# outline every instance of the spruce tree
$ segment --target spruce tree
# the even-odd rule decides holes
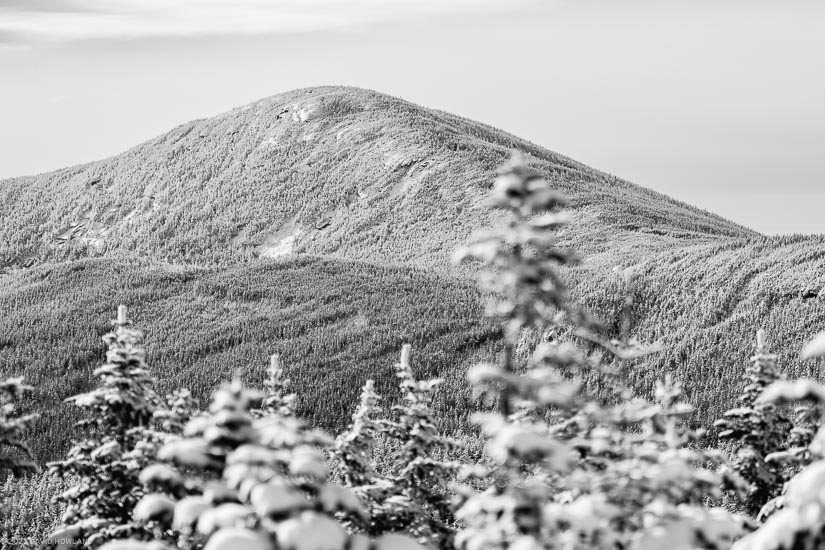
[[[532,172],[517,158],[505,167],[493,190],[493,204],[510,212],[511,220],[504,230],[479,237],[458,258],[479,258],[488,269],[482,280],[495,299],[490,312],[503,323],[508,344],[512,350],[525,329],[556,337],[538,345],[526,365],[516,367],[508,349],[501,364],[479,364],[468,374],[473,387],[498,398],[498,411],[474,416],[486,440],[487,464],[465,470],[466,485],[461,492],[463,502],[456,515],[465,524],[455,539],[460,549],[599,549],[724,548],[740,531],[740,522],[722,509],[706,510],[704,500],[719,496],[723,485],[737,478],[724,470],[722,454],[696,448],[697,435],[684,422],[693,409],[680,401],[680,386],[667,378],[657,385],[655,403],[636,397],[621,383],[614,364],[604,364],[597,355],[586,355],[571,342],[558,341],[558,334],[588,334],[596,324],[572,303],[557,268],[574,263],[576,256],[558,247],[551,231],[566,224],[567,216],[559,210],[566,202],[544,179]],[[615,384],[613,399],[607,400],[586,392],[585,376],[605,377]],[[608,343],[608,348],[625,355],[628,351]]]
[[[295,411],[295,395],[288,392],[290,384],[290,380],[285,377],[280,361],[280,356],[274,353],[270,358],[270,362],[267,369],[267,377],[264,382],[264,395],[260,411],[256,411],[256,414],[264,416],[269,415],[294,416]]]
[[[378,475],[374,467],[373,452],[378,439],[385,429],[380,419],[381,412],[380,397],[375,391],[373,380],[367,380],[362,390],[358,406],[352,417],[352,422],[346,431],[337,437],[333,453],[340,476],[345,485],[352,487],[366,486],[374,484]]]
[[[797,449],[790,449],[784,458],[805,466],[785,484],[783,493],[776,499],[776,508],[761,527],[735,543],[732,550],[792,550],[825,547],[825,493],[822,489],[825,485],[825,426],[822,421],[821,411],[825,408],[825,386],[815,381],[803,379],[794,381],[777,381],[763,390],[756,402],[780,406],[797,403],[805,404],[804,411],[808,421],[814,424],[815,432],[803,454]],[[802,359],[819,359],[825,356],[825,331],[816,337],[803,348]]]
[[[455,525],[449,486],[459,465],[447,457],[460,446],[452,439],[441,435],[432,409],[434,391],[442,382],[441,378],[419,381],[414,378],[411,367],[411,345],[405,344],[402,349],[400,362],[395,365],[403,400],[393,407],[395,419],[387,423],[386,433],[397,445],[392,453],[390,482],[403,499],[411,503],[414,513],[409,523],[404,522],[395,527],[412,533],[420,538],[431,541],[441,547],[451,546]]]
[[[207,414],[192,419],[185,428],[183,438],[168,441],[156,456],[163,462],[145,467],[141,477],[148,491],[135,509],[135,522],[183,548],[202,546],[207,550],[344,550],[348,548],[421,548],[408,538],[389,533],[371,541],[366,536],[348,533],[344,525],[359,525],[367,521],[365,509],[353,492],[332,482],[324,452],[334,441],[325,433],[307,428],[305,424],[290,414],[275,413],[262,417],[252,413],[260,408],[266,394],[247,389],[237,380],[215,392]],[[148,547],[148,542],[126,539],[112,543],[111,550]],[[185,486],[187,495],[173,499],[168,496],[180,485]]]
[[[9,473],[13,475],[20,475],[38,470],[30,449],[24,439],[24,432],[31,427],[37,417],[35,414],[18,415],[16,409],[20,401],[25,394],[30,392],[32,388],[23,384],[23,378],[11,378],[0,381],[0,477]]]
[[[48,464],[53,475],[74,481],[72,486],[56,499],[67,506],[62,526],[50,535],[49,541],[74,540],[78,547],[95,548],[110,539],[141,530],[131,522],[133,509],[143,494],[139,474],[163,438],[150,426],[161,401],[153,389],[154,380],[148,371],[143,350],[139,345],[142,334],[130,326],[125,306],[120,306],[113,330],[102,338],[107,345],[106,362],[92,373],[98,384],[93,390],[66,399],[86,414],[76,425],[87,434],[87,438],[75,443],[64,460]]]
[[[786,465],[775,460],[765,460],[774,454],[785,450],[788,445],[788,435],[793,423],[784,409],[772,403],[758,400],[765,389],[780,378],[776,365],[776,356],[769,352],[764,331],[760,330],[757,334],[756,351],[743,375],[745,386],[737,401],[737,407],[728,411],[715,423],[721,439],[733,442],[736,446],[732,465],[743,479],[750,485],[747,495],[740,505],[749,515],[756,516],[769,501],[781,493],[786,477]]]
[[[400,403],[392,407],[392,418],[379,417],[381,411],[371,381],[365,386],[350,429],[337,439],[334,453],[344,482],[358,494],[366,505],[370,517],[365,527],[366,532],[373,535],[397,531],[409,533],[421,541],[443,548],[451,547],[456,525],[450,487],[459,465],[448,456],[459,447],[456,442],[440,434],[432,408],[433,393],[442,380],[417,381],[413,376],[410,359],[412,347],[407,344],[402,347],[401,360],[395,366],[402,398]],[[379,445],[385,454],[378,469],[373,465],[376,461],[373,453]]]

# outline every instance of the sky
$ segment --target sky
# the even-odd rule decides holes
[[[584,163],[716,213],[766,234],[825,233],[825,3],[820,0],[0,0],[0,178],[42,172],[110,156],[195,118],[208,117],[273,94],[302,87],[332,84],[369,88],[491,124]]]

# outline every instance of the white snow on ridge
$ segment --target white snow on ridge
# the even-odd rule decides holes
[[[259,256],[262,258],[276,258],[293,253],[297,237],[302,233],[302,229],[296,229],[293,233],[283,238],[272,243],[269,240],[262,245],[260,249]]]

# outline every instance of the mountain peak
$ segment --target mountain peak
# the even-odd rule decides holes
[[[420,106],[374,91],[352,87],[322,86],[284,92],[209,118],[189,122],[116,156],[96,162],[0,183],[0,230],[12,237],[0,247],[0,267],[19,266],[46,260],[123,253],[208,262],[278,256],[298,252],[398,264],[444,266],[451,250],[474,230],[491,225],[497,216],[483,202],[498,167],[515,149],[524,152],[533,167],[571,197],[578,221],[567,235],[587,252],[596,252],[641,232],[649,245],[719,236],[742,237],[754,234],[730,222],[593,169],[484,124]]]

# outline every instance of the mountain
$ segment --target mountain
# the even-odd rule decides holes
[[[617,239],[640,241],[643,246],[714,237],[747,237],[753,233],[730,222],[603,173],[482,124],[418,106],[379,93],[349,88],[312,88],[278,95],[212,118],[191,122],[115,157],[46,174],[0,182],[0,229],[6,237],[0,245],[0,268],[128,251],[153,258],[208,262],[230,262],[295,252],[383,263],[442,266],[452,249],[476,229],[488,227],[496,216],[482,205],[497,167],[516,149],[526,152],[534,166],[571,197],[582,222],[573,241],[587,243],[587,253],[611,248]]]
[[[605,337],[627,336],[663,343],[664,352],[638,361],[631,377],[643,392],[667,372],[679,376],[699,411],[696,421],[710,421],[731,404],[757,328],[764,327],[788,375],[818,375],[816,364],[799,362],[798,350],[808,337],[825,326],[825,239],[821,236],[766,237],[727,220],[594,169],[483,124],[367,90],[325,87],[286,92],[209,119],[190,122],[115,157],[50,173],[0,182],[0,374],[24,374],[41,388],[36,405],[47,415],[40,432],[56,439],[56,446],[40,445],[39,456],[47,457],[70,436],[71,413],[53,403],[84,388],[104,351],[100,339],[118,303],[126,303],[147,336],[147,353],[164,389],[187,384],[201,398],[236,369],[259,381],[269,353],[280,351],[302,399],[301,412],[321,425],[338,427],[345,422],[358,388],[368,376],[377,378],[382,391],[392,396],[391,364],[402,341],[414,342],[419,375],[447,377],[437,407],[451,427],[459,429],[473,404],[462,378],[470,362],[497,352],[499,333],[484,321],[472,268],[458,270],[448,262],[453,250],[472,233],[498,223],[502,217],[484,203],[498,166],[516,149],[570,199],[574,222],[559,237],[583,256],[583,265],[567,272],[574,295],[603,321]]]

